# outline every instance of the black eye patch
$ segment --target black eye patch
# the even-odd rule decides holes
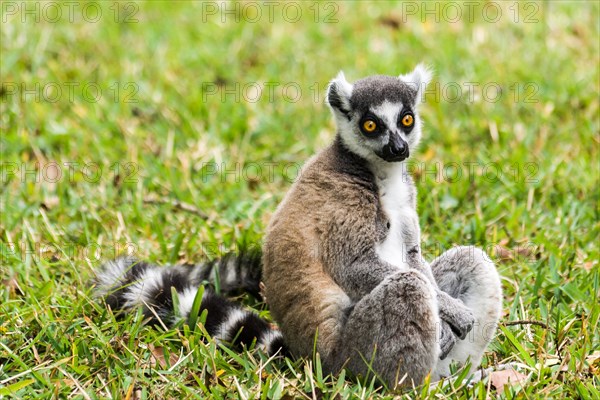
[[[411,131],[413,129],[415,122],[415,117],[413,112],[409,109],[403,109],[401,113],[400,113],[398,117],[397,126],[405,132],[407,133]]]
[[[359,127],[361,131],[365,136],[369,137],[373,137],[378,135],[384,132],[386,128],[386,126],[382,120],[376,116],[371,113],[367,113],[360,119],[359,123]]]

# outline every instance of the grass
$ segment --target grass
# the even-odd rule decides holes
[[[325,85],[342,68],[350,80],[377,73],[399,75],[423,60],[435,67],[436,77],[422,110],[426,125],[423,144],[412,165],[418,188],[424,253],[429,260],[454,244],[477,244],[492,253],[503,276],[505,299],[501,325],[483,363],[517,362],[528,378],[524,385],[507,387],[501,398],[599,398],[599,182],[599,5],[589,2],[502,2],[467,10],[453,24],[454,11],[440,3],[437,15],[423,13],[424,3],[358,2],[301,3],[302,16],[296,23],[293,9],[274,8],[272,25],[265,7],[257,22],[251,2],[238,3],[238,14],[213,14],[212,2],[75,3],[71,19],[68,6],[4,1],[2,5],[0,118],[2,167],[0,241],[2,252],[0,298],[0,397],[29,398],[389,398],[396,396],[424,398],[486,398],[499,394],[485,383],[391,393],[366,380],[322,376],[319,360],[270,360],[255,352],[239,354],[206,341],[201,329],[155,330],[143,325],[140,314],[119,321],[90,295],[89,280],[102,261],[127,251],[156,262],[201,261],[235,248],[238,243],[259,243],[266,224],[303,162],[332,139],[335,127],[323,101]],[[194,206],[185,210],[165,203],[166,198]],[[542,325],[510,323],[522,320],[540,321]],[[250,304],[268,318],[263,304]],[[501,6],[502,16],[495,21],[494,6]],[[24,4],[35,11],[24,15]]]

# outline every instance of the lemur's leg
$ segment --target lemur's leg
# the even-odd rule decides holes
[[[386,278],[374,289],[357,303],[349,314],[337,344],[336,369],[345,365],[353,373],[363,375],[373,371],[391,387],[395,387],[400,382],[405,385],[420,384],[433,368],[439,356],[439,346],[437,342],[439,323],[435,290],[428,278],[418,271],[411,270],[407,272],[399,272]]]
[[[440,378],[450,374],[449,366],[454,361],[463,364],[469,359],[473,370],[478,367],[485,350],[495,333],[502,306],[502,293],[500,279],[494,264],[486,253],[479,249],[471,246],[454,248],[439,256],[431,265],[432,271],[439,288],[451,296],[461,300],[471,311],[476,319],[473,328],[463,340],[456,338],[456,343],[445,359],[438,361],[433,378]]]

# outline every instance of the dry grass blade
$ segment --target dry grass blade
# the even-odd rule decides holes
[[[203,212],[196,207],[188,203],[182,202],[178,200],[166,198],[156,198],[148,197],[143,200],[144,204],[163,205],[169,205],[175,209],[194,214],[198,216],[203,219],[208,219],[208,215]]]

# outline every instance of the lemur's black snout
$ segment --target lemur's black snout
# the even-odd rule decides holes
[[[408,143],[402,139],[399,135],[391,133],[389,143],[383,147],[380,157],[386,161],[391,162],[396,162],[405,160],[409,156],[409,152]]]

